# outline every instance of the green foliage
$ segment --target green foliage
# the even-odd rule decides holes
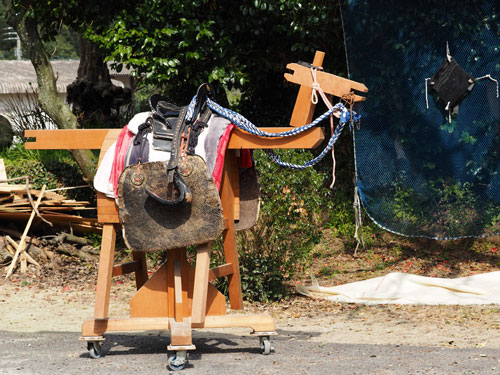
[[[91,242],[92,247],[96,248],[100,248],[102,240],[102,234],[94,233],[86,233],[82,236]]]
[[[385,220],[392,220],[396,218],[405,226],[406,230],[414,232],[424,224],[430,229],[435,225],[439,225],[447,236],[452,236],[461,234],[469,227],[479,226],[485,228],[497,226],[500,218],[500,209],[492,203],[485,203],[479,192],[475,190],[473,184],[467,182],[463,183],[449,179],[439,178],[422,185],[418,189],[409,187],[405,183],[400,181],[394,183],[392,193],[388,195],[389,199],[383,198],[379,204],[384,206],[388,216]],[[477,220],[485,220],[484,224]]]
[[[343,58],[336,48],[342,37],[337,2],[316,0],[305,2],[301,0],[277,1],[248,0],[237,2],[226,0],[215,2],[211,0],[180,1],[148,0],[138,4],[131,10],[122,9],[108,28],[97,30],[92,26],[88,28],[85,35],[109,52],[108,60],[117,62],[118,70],[124,65],[134,68],[138,76],[146,75],[147,82],[154,84],[173,96],[180,103],[189,101],[199,84],[208,81],[227,90],[238,88],[242,90],[244,101],[267,103],[283,98],[283,70],[287,62],[303,59],[311,59],[315,49],[326,51],[333,66],[344,66]],[[224,95],[224,90],[220,90],[220,95]]]
[[[333,192],[327,202],[327,210],[326,212],[328,216],[326,225],[334,230],[338,236],[345,236],[352,237],[355,232],[355,222],[354,213],[352,205],[352,198],[344,192]]]
[[[136,1],[126,0],[115,1],[111,0],[104,2],[96,0],[88,0],[84,2],[73,0],[39,0],[35,1],[31,0],[8,0],[3,2],[7,4],[7,11],[19,14],[26,14],[28,18],[36,19],[39,26],[39,31],[41,36],[44,41],[54,40],[61,31],[63,25],[68,26],[77,31],[82,31],[90,25],[98,31],[102,28],[106,28],[113,16],[123,10],[130,10],[136,5]]]
[[[158,92],[157,86],[152,85],[143,85],[134,92],[134,109],[135,113],[137,113],[151,110],[149,104],[148,100],[151,95]]]
[[[67,26],[63,25],[60,30],[59,34],[55,36],[54,40],[49,41],[44,44],[45,48],[49,55],[51,59],[79,59],[79,46],[78,35],[74,31],[70,30]]]
[[[51,59],[77,59],[79,56],[79,48],[78,35],[67,26],[60,23],[52,31],[53,35],[47,38],[44,44],[45,48]],[[16,59],[16,43],[14,30],[8,27],[5,17],[7,10],[4,4],[0,1],[0,59]],[[22,54],[23,58],[29,58],[27,53],[22,47]]]
[[[318,275],[321,276],[326,277],[330,277],[338,273],[339,273],[339,271],[328,266],[324,266],[318,271]]]
[[[44,185],[47,185],[47,189],[52,189],[57,187],[57,178],[51,173],[47,169],[42,162],[42,152],[38,150],[29,150],[25,149],[23,144],[16,144],[11,147],[1,151],[0,157],[4,159],[7,175],[11,178],[25,176],[29,176],[32,184],[34,188],[39,189]]]
[[[238,246],[240,251],[241,280],[244,297],[249,300],[267,301],[281,299],[286,293],[284,282],[291,279],[297,271],[307,266],[311,260],[312,247],[320,240],[321,231],[318,215],[328,195],[323,185],[323,177],[312,168],[296,171],[282,168],[273,163],[263,151],[256,151],[254,155],[259,173],[259,180],[261,187],[261,208],[259,220],[253,228],[238,233]],[[282,159],[295,163],[303,163],[311,158],[311,154],[307,152],[287,150],[280,153]]]
[[[47,189],[54,189],[63,186],[77,186],[86,184],[83,179],[80,170],[72,158],[70,152],[63,150],[27,150],[22,143],[17,143],[9,148],[3,149],[0,153],[0,158],[4,159],[7,175],[11,178],[25,176],[29,176],[33,188],[39,189],[45,184]],[[76,189],[67,192],[68,196],[78,200],[87,200],[93,202],[95,199],[92,189]]]
[[[486,223],[488,227],[492,228],[497,229],[500,222],[500,207],[496,206],[491,206],[486,209],[486,217],[489,218],[489,223]]]
[[[161,266],[166,260],[167,258],[167,254],[166,250],[161,252],[150,252],[146,253],[147,260],[149,260],[149,261],[153,267],[157,267]]]

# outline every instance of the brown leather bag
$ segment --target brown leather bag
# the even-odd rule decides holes
[[[165,180],[166,162],[151,162],[127,167],[120,176],[118,191],[118,202],[120,218],[123,226],[124,238],[127,245],[131,250],[149,252],[166,250],[209,242],[218,238],[224,228],[222,208],[218,192],[212,178],[208,175],[206,164],[202,158],[196,155],[187,155],[184,160],[180,162],[178,172],[191,192],[192,198],[190,202],[185,201],[174,205],[164,204],[150,196],[145,189],[149,182]]]

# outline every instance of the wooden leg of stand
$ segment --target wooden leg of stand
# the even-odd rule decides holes
[[[191,321],[190,317],[185,317],[183,312],[184,308],[184,303],[188,303],[188,301],[183,299],[183,284],[188,280],[183,280],[183,277],[188,277],[183,271],[181,263],[185,254],[185,248],[183,249],[177,249],[169,253],[169,256],[172,255],[173,268],[174,300],[175,304],[174,309],[175,313],[175,317],[169,319],[169,325],[171,340],[169,350],[180,350],[180,347],[184,347],[183,350],[191,350],[195,348],[192,344],[192,334]]]
[[[197,251],[196,264],[194,282],[193,295],[191,319],[192,323],[204,323],[206,314],[208,286],[208,282],[210,263],[210,243],[209,243],[198,246]]]
[[[96,296],[94,314],[94,319],[104,319],[108,317],[109,299],[114,259],[114,255],[116,235],[116,231],[113,224],[104,224],[103,227],[100,257],[98,271],[98,278],[96,292]]]
[[[182,322],[184,317],[183,314],[183,309],[182,286],[182,281],[181,264],[179,259],[174,259],[174,284],[175,314],[175,321]]]
[[[228,226],[223,235],[224,241],[224,249],[226,262],[232,264],[232,274],[228,276],[229,294],[231,309],[242,309],[243,305],[240,276],[238,255],[236,241],[236,235],[234,227],[234,214],[235,186],[239,179],[237,162],[234,150],[227,150],[226,154],[222,182],[221,199],[224,215]]]
[[[139,261],[141,264],[141,269],[135,272],[136,286],[137,290],[139,290],[148,280],[148,274],[147,269],[146,256],[145,252],[138,252],[134,251],[132,252],[133,260],[135,261]]]

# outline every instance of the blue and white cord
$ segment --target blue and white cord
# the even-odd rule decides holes
[[[221,116],[227,119],[239,128],[252,134],[263,137],[278,138],[287,137],[295,135],[305,131],[317,125],[335,112],[340,112],[339,122],[327,145],[317,157],[301,165],[288,163],[281,161],[279,157],[271,150],[266,151],[270,156],[272,160],[281,166],[296,169],[303,169],[317,164],[331,149],[344,129],[346,123],[351,121],[351,113],[342,103],[338,103],[330,109],[318,117],[311,123],[300,127],[296,127],[288,131],[275,133],[262,131],[250,121],[238,113],[223,107],[209,98],[207,98],[207,104],[209,108]],[[188,107],[186,118],[188,121],[192,118],[197,99],[196,95],[192,100]],[[361,116],[355,112],[352,112],[353,118],[353,122],[358,122]]]

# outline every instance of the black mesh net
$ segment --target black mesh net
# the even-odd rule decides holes
[[[478,80],[470,92],[459,102],[456,116],[430,87],[426,96],[426,78],[432,78],[447,55],[447,42],[450,54],[463,70],[475,79],[490,74],[493,79],[500,79],[500,6],[490,1],[462,1],[457,4],[443,1],[421,1],[417,3],[409,0],[365,1],[351,0],[342,5],[346,46],[350,78],[366,84],[370,90],[365,103],[357,109],[362,116],[361,127],[355,133],[355,151],[357,174],[357,187],[365,210],[374,221],[387,230],[406,235],[445,239],[500,234],[500,102],[497,85],[492,79]]]

